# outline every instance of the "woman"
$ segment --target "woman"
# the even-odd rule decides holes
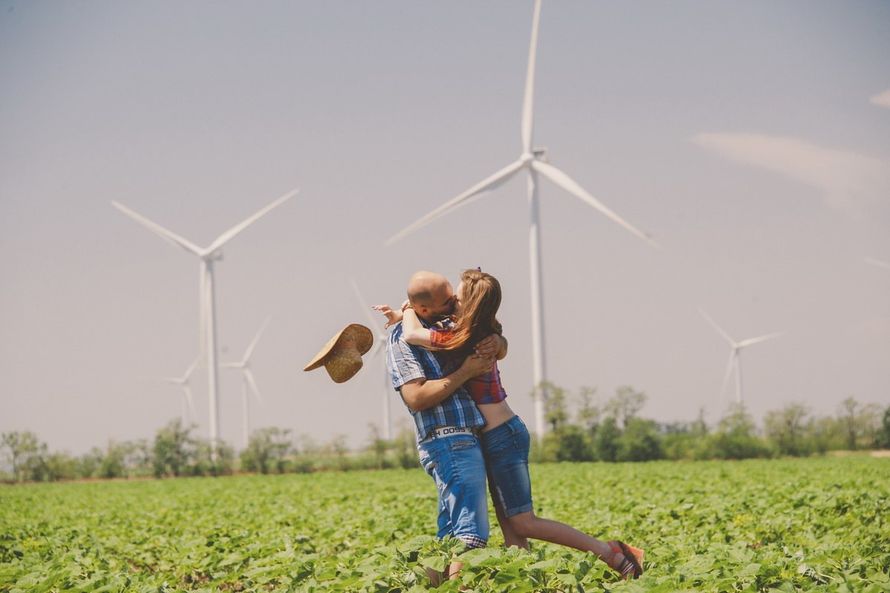
[[[528,538],[539,539],[593,553],[624,578],[638,578],[642,573],[643,551],[618,541],[601,541],[562,523],[538,517],[534,514],[528,468],[530,437],[525,424],[508,406],[496,362],[490,372],[470,380],[464,385],[487,422],[480,437],[488,475],[489,487],[499,523],[507,546],[513,545],[528,548]],[[473,354],[473,345],[492,333],[501,334],[503,329],[495,317],[501,302],[501,288],[496,278],[479,270],[467,270],[462,273],[456,296],[454,323],[447,329],[436,327],[425,328],[412,309],[406,305],[401,313],[384,306],[374,307],[388,318],[388,326],[401,320],[403,335],[408,343],[428,349],[443,351],[443,368],[461,363],[466,356]]]

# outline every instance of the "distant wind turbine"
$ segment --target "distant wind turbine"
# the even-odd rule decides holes
[[[224,363],[222,367],[242,370],[242,376],[243,433],[243,446],[246,450],[249,440],[249,432],[250,428],[249,419],[249,397],[251,392],[261,405],[263,402],[252,371],[250,367],[250,363],[253,352],[262,334],[268,325],[271,318],[267,318],[248,347],[241,361],[232,363]]]
[[[874,258],[866,257],[865,260],[869,264],[889,270],[890,270],[890,263],[885,262]]]
[[[500,186],[524,168],[528,175],[527,189],[530,218],[529,237],[533,371],[533,386],[536,394],[535,403],[535,424],[537,436],[542,436],[546,428],[544,417],[544,405],[548,395],[546,390],[547,380],[544,340],[543,297],[541,275],[540,230],[538,194],[538,174],[540,174],[638,237],[658,248],[650,236],[627,222],[589,193],[563,171],[550,164],[545,157],[546,150],[533,148],[533,116],[534,82],[537,41],[542,0],[535,1],[521,121],[521,153],[518,159],[445,203],[387,240],[388,245],[417,230],[443,215],[463,205]]]
[[[209,436],[214,457],[218,441],[219,412],[218,403],[218,369],[216,335],[216,319],[214,283],[214,262],[223,258],[221,248],[229,241],[270,211],[297,194],[299,190],[295,189],[282,196],[243,221],[221,234],[207,248],[202,248],[181,237],[116,201],[112,201],[112,205],[123,213],[170,243],[180,247],[200,258],[200,288],[199,292],[201,344],[208,370],[209,412]]]
[[[200,356],[192,362],[182,377],[170,377],[162,378],[161,380],[170,384],[178,385],[182,392],[182,422],[185,427],[189,426],[196,416],[193,401],[192,392],[190,386],[190,380],[192,375],[198,364]],[[189,410],[191,414],[189,417]]]
[[[363,297],[356,282],[352,279],[351,283],[359,305],[367,317],[369,327],[375,335],[375,343],[368,355],[369,360],[386,351],[388,337],[386,333],[380,329],[381,318],[375,317],[371,312],[371,308]],[[392,437],[390,406],[390,400],[393,395],[392,385],[387,367],[385,356],[380,357],[383,372],[382,407],[382,430],[384,439],[389,441]]]
[[[735,371],[736,383],[736,403],[741,404],[743,400],[742,395],[742,382],[740,362],[740,352],[743,348],[781,336],[785,332],[779,332],[768,334],[754,338],[747,339],[737,342],[724,330],[704,311],[699,309],[701,316],[731,345],[731,351],[727,368],[723,380],[720,393],[722,397],[726,389],[731,374]]]

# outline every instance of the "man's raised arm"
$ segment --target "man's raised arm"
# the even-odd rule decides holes
[[[462,364],[460,368],[444,378],[430,380],[422,378],[415,379],[406,383],[400,388],[401,396],[410,409],[418,412],[435,406],[450,396],[468,380],[474,377],[488,372],[494,362],[493,358],[474,354],[467,357]]]

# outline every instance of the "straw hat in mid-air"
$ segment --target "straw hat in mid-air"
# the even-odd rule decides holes
[[[342,383],[350,379],[362,368],[363,362],[361,356],[369,351],[374,341],[373,335],[370,329],[360,324],[349,324],[332,337],[313,359],[304,367],[303,371],[311,371],[323,365],[332,379],[336,383]]]

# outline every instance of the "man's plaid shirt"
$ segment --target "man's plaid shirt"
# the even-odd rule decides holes
[[[446,377],[434,353],[409,344],[403,339],[402,326],[399,322],[390,334],[387,346],[387,363],[394,389],[399,390],[405,383],[422,377],[430,381]],[[423,441],[433,429],[443,426],[478,428],[485,424],[484,419],[463,385],[450,396],[435,406],[426,410],[416,411],[408,407],[414,418],[415,422],[418,442]]]

